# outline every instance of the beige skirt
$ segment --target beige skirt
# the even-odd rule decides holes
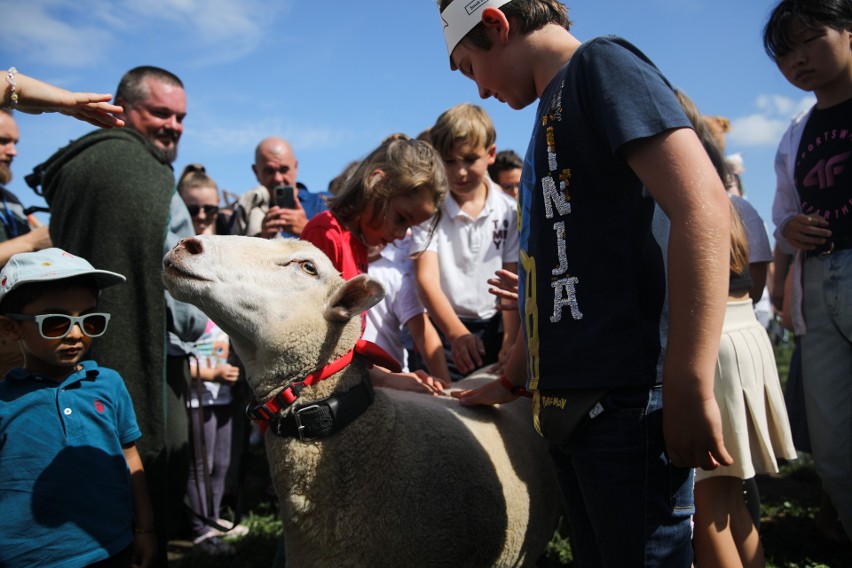
[[[796,455],[773,350],[766,331],[756,319],[750,300],[727,303],[714,384],[714,392],[721,414],[725,446],[735,461],[733,465],[720,467],[711,471],[696,469],[695,481],[718,476],[730,476],[747,479],[758,473],[778,473],[777,458],[795,459]]]

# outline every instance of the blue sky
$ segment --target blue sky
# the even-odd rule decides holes
[[[364,156],[390,132],[403,132],[413,136],[430,125],[443,110],[462,102],[478,102],[490,113],[498,131],[497,147],[524,152],[532,126],[534,107],[517,112],[494,100],[480,101],[474,83],[450,71],[434,0],[369,0],[360,2],[297,0],[0,0],[0,67],[16,66],[20,71],[70,89],[113,93],[122,72],[141,64],[162,66],[183,78],[188,96],[188,114],[175,168],[179,172],[186,163],[202,162],[221,188],[239,194],[256,184],[250,169],[255,145],[265,136],[276,135],[289,139],[300,162],[299,180],[318,192],[350,161]],[[643,50],[677,86],[691,96],[703,113],[727,116],[733,123],[726,150],[744,154],[746,195],[769,224],[774,184],[773,158],[778,139],[797,110],[811,105],[813,97],[790,86],[762,51],[761,32],[773,0],[566,0],[574,25],[571,31],[581,40],[608,34],[622,35]],[[24,184],[23,176],[60,147],[91,129],[89,125],[56,115],[33,117],[16,113],[21,135],[11,188],[27,205],[44,203]]]

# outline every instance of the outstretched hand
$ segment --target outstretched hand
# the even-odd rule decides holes
[[[501,404],[511,402],[520,397],[513,394],[502,385],[499,380],[493,380],[477,388],[452,392],[451,395],[459,400],[460,404],[464,406],[489,405]]]
[[[99,127],[108,128],[124,126],[125,122],[115,115],[123,113],[123,108],[109,103],[113,96],[109,94],[104,94],[80,92],[72,92],[46,83],[17,72],[14,77],[18,99],[15,109],[28,114],[40,114],[48,112],[56,112],[70,116]],[[12,95],[8,94],[3,99],[7,100]],[[8,83],[5,87],[9,89]]]
[[[441,396],[444,392],[444,382],[436,378],[429,375],[421,370],[405,373],[393,373],[379,366],[374,366],[370,371],[374,386],[388,388],[418,392],[435,396]]]

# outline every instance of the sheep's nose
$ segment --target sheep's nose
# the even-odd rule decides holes
[[[181,240],[179,244],[186,250],[189,254],[194,255],[200,254],[204,251],[202,243],[200,240],[194,237],[189,237]]]

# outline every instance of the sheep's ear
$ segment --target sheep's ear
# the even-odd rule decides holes
[[[365,274],[361,274],[345,282],[331,297],[325,307],[324,315],[327,320],[345,322],[369,309],[384,299],[385,291],[379,282]]]

